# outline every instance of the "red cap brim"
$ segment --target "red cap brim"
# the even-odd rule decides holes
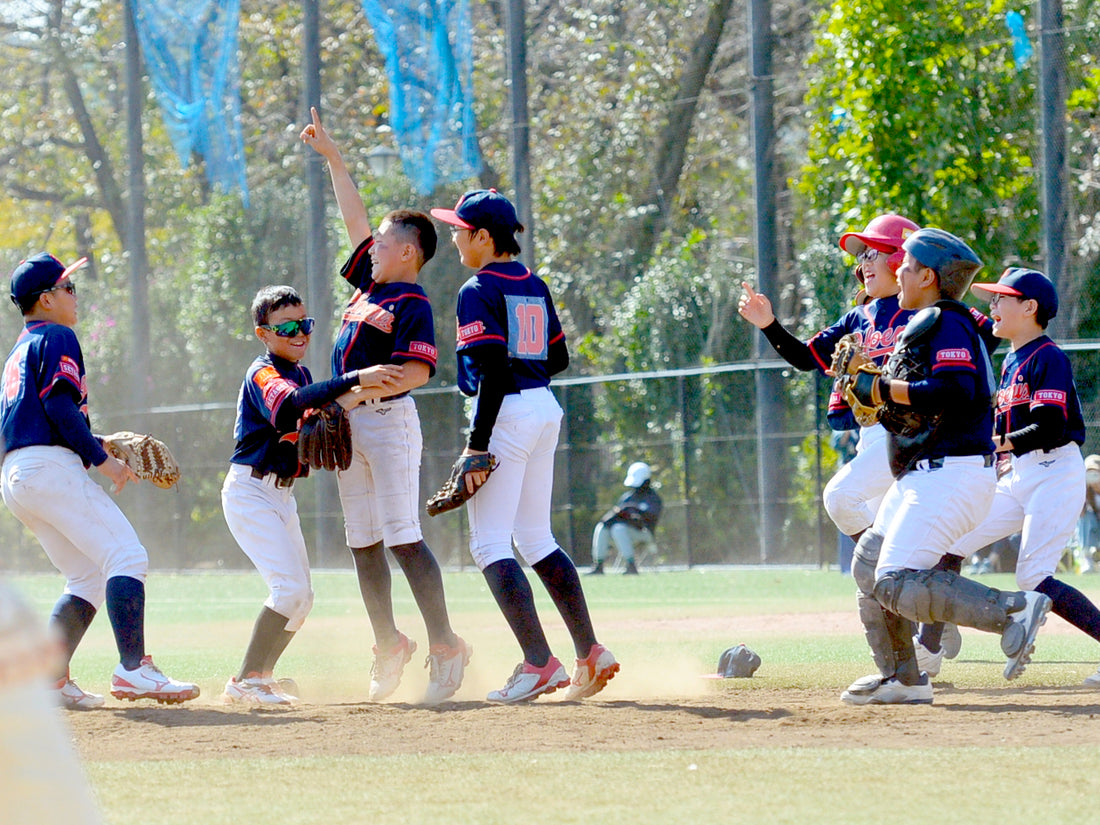
[[[899,248],[892,240],[871,234],[850,232],[842,235],[839,241],[840,248],[851,255],[857,255],[863,251],[866,246],[882,252],[894,252]]]
[[[58,282],[70,276],[74,272],[84,266],[88,261],[88,257],[83,257],[71,264],[62,272],[58,279]]]
[[[446,223],[465,229],[475,229],[472,225],[458,217],[454,209],[432,208],[430,211],[431,216]]]

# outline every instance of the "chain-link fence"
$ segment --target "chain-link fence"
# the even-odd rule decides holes
[[[705,369],[571,379],[554,383],[555,392],[566,413],[557,455],[553,506],[555,535],[579,566],[590,563],[591,533],[601,514],[625,491],[623,481],[628,464],[642,459],[651,465],[664,506],[653,564],[668,566],[765,563],[836,564],[837,532],[821,506],[821,491],[838,464],[822,412],[829,384],[823,376],[798,373],[777,361]],[[249,563],[230,537],[220,510],[219,492],[232,446],[233,404],[229,403],[151,410],[147,417],[152,430],[169,442],[181,461],[185,477],[179,486],[170,491],[131,485],[117,498],[148,546],[153,567],[164,569],[247,568]],[[468,401],[451,387],[416,392],[425,445],[421,476],[422,499],[439,486],[464,442]],[[350,567],[334,475],[320,472],[294,486],[313,564],[322,568]],[[1087,426],[1086,453],[1100,452],[1100,344],[1093,342],[1066,343],[1076,373]],[[464,510],[436,518],[423,517],[424,537],[446,567],[470,566]],[[0,569],[45,570],[50,568],[38,544],[5,509],[0,512]],[[756,370],[780,371],[795,402],[785,422],[771,422],[767,436],[756,431]],[[786,483],[777,502],[760,501],[760,462],[780,467]],[[759,527],[765,504],[778,514],[780,542],[770,546],[761,540]],[[612,417],[626,409],[663,422],[639,431],[632,421]],[[129,426],[125,421],[102,421],[104,431]]]

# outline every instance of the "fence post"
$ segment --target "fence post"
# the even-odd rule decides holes
[[[685,523],[684,538],[684,549],[689,569],[693,566],[693,544],[691,484],[692,486],[691,463],[692,449],[690,440],[691,422],[688,398],[685,386],[685,376],[681,374],[677,379],[678,397],[680,409],[681,433],[683,456],[683,475],[682,480],[684,495],[684,519]]]

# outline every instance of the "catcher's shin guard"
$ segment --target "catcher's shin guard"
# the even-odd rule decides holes
[[[875,572],[884,536],[870,529],[862,534],[853,553],[852,573],[859,590],[857,597],[859,615],[873,659],[884,678],[893,678],[898,668],[898,660],[895,652],[896,646],[887,614],[883,607],[874,597]]]
[[[873,596],[884,608],[917,622],[930,622],[943,621],[988,632],[1001,633],[1011,620],[1009,615],[1026,607],[1026,596],[1021,592],[1003,592],[950,572],[931,570],[920,571],[903,570],[889,573],[875,585]]]

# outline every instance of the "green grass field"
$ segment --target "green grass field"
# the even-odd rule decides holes
[[[904,748],[739,746],[734,736],[725,747],[690,751],[651,748],[617,751],[387,754],[332,757],[255,758],[251,756],[178,759],[89,761],[84,765],[109,825],[228,825],[260,819],[286,825],[313,823],[582,823],[814,823],[1021,822],[1082,823],[1094,819],[1100,784],[1100,721],[1092,745],[1021,747],[1009,737],[988,737],[970,747],[946,747],[917,737]],[[836,572],[789,569],[712,569],[584,579],[597,630],[625,668],[600,699],[695,696],[730,686],[697,678],[714,667],[723,648],[745,641],[765,662],[753,680],[736,680],[736,690],[794,690],[839,692],[854,678],[873,670],[861,635],[844,630],[808,631],[799,618],[854,613],[854,584]],[[204,693],[197,702],[215,702],[228,675],[235,671],[265,590],[257,574],[153,574],[148,581],[147,646],[167,673],[198,681]],[[352,573],[316,573],[314,612],[284,657],[279,672],[294,676],[311,701],[362,702],[369,670],[371,637]],[[454,572],[445,577],[453,624],[475,647],[475,664],[459,697],[473,702],[504,680],[520,656],[478,574]],[[1100,663],[1100,646],[1078,632],[1042,636],[1039,654],[1019,685],[1076,685]],[[1002,686],[997,639],[967,631],[963,655],[952,664],[952,684],[977,688]],[[88,689],[103,692],[116,655],[105,615],[93,624],[73,664],[73,675]],[[15,582],[45,618],[63,583],[57,576],[30,576]],[[394,595],[399,624],[423,640],[423,627],[403,581],[395,576]],[[563,661],[569,653],[568,636],[539,587],[535,587],[552,645]],[[1100,577],[1070,577],[1069,581],[1100,601]],[[1009,589],[1011,576],[985,576],[983,582]],[[891,709],[893,726],[905,709]],[[187,710],[164,708],[164,718]],[[991,712],[991,732],[1002,722]]]

